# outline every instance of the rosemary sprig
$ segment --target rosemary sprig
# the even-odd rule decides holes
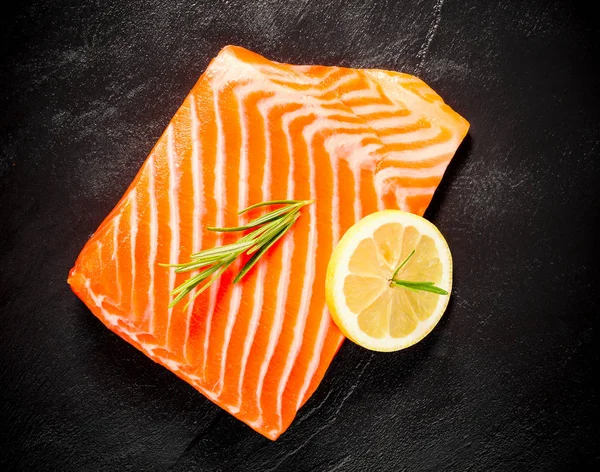
[[[232,283],[238,283],[256,263],[264,253],[280,239],[299,218],[301,209],[305,206],[311,204],[314,200],[273,200],[252,205],[240,211],[239,215],[263,206],[284,205],[241,226],[220,228],[216,227],[208,227],[208,231],[225,232],[252,231],[240,238],[237,242],[191,254],[189,262],[175,264],[158,264],[164,267],[174,268],[175,272],[179,273],[202,269],[198,274],[182,283],[170,293],[175,297],[168,306],[172,307],[193,291],[196,290],[185,306],[186,307],[198,296],[204,291],[234,263],[236,259],[244,254],[251,256],[246,262],[234,279]]]
[[[404,267],[415,253],[414,248],[409,255],[405,259],[398,267],[394,272],[390,280],[390,285],[401,286],[408,289],[415,291],[424,291],[433,293],[441,295],[448,295],[447,291],[435,285],[434,282],[419,282],[396,279],[396,276],[400,270]]]

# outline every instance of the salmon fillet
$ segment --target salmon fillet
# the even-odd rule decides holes
[[[325,303],[325,274],[331,251],[342,234],[360,218],[379,209],[396,208],[423,215],[448,164],[469,129],[469,123],[449,107],[429,86],[415,76],[389,71],[275,63],[241,47],[227,46],[212,60],[166,128],[122,198],[85,245],[67,279],[74,292],[110,330],[199,390],[203,395],[272,441],[288,428],[298,410],[314,392],[344,338],[331,319]],[[238,211],[254,203],[276,199],[315,200],[283,238],[267,252],[239,284],[231,284],[239,266],[229,270],[185,309],[185,300],[169,309],[171,290],[191,275],[157,264],[185,262],[191,253],[236,241],[238,234],[210,232],[206,227],[236,226],[257,215],[238,215]]]

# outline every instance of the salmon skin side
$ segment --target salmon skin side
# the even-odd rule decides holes
[[[316,389],[344,338],[331,319],[325,303],[325,270],[333,248],[343,233],[360,218],[379,209],[396,208],[422,215],[454,154],[469,129],[469,123],[450,108],[422,79],[392,71],[275,63],[241,47],[226,46],[210,63],[160,137],[125,194],[86,243],[67,279],[73,291],[109,329],[193,386],[206,397],[266,437],[275,440],[288,428],[297,412]],[[254,203],[276,199],[315,200],[285,236],[269,250],[239,284],[231,284],[239,267],[233,267],[185,309],[187,299],[169,309],[170,291],[194,273],[178,274],[157,264],[188,261],[189,254],[237,240],[238,234],[209,232],[206,227],[237,226],[256,214],[238,216],[238,211]]]

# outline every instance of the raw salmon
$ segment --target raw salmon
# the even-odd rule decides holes
[[[449,107],[427,84],[412,75],[382,70],[290,65],[273,62],[243,48],[228,45],[213,59],[170,122],[124,195],[84,247],[67,279],[73,290],[108,328],[197,389],[209,399],[273,441],[291,424],[297,412],[317,387],[344,338],[327,312],[324,292],[326,268],[333,247],[345,230],[363,216],[382,208],[396,208],[423,214],[448,164],[468,130],[469,123]],[[237,226],[255,215],[238,216],[238,211],[254,203],[276,199],[315,199],[288,233],[270,250],[239,284],[231,284],[237,270],[229,270],[187,308],[184,301],[169,309],[170,291],[190,276],[189,272],[178,274],[158,263],[186,262],[191,253],[237,240],[239,234],[207,232],[207,226]]]

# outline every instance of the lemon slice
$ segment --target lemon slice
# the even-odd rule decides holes
[[[366,348],[377,351],[396,351],[410,346],[421,340],[436,326],[448,304],[452,283],[452,258],[447,242],[436,226],[422,217],[398,210],[382,210],[364,217],[347,231],[336,246],[329,262],[326,283],[326,297],[329,310],[336,324],[349,339]]]

